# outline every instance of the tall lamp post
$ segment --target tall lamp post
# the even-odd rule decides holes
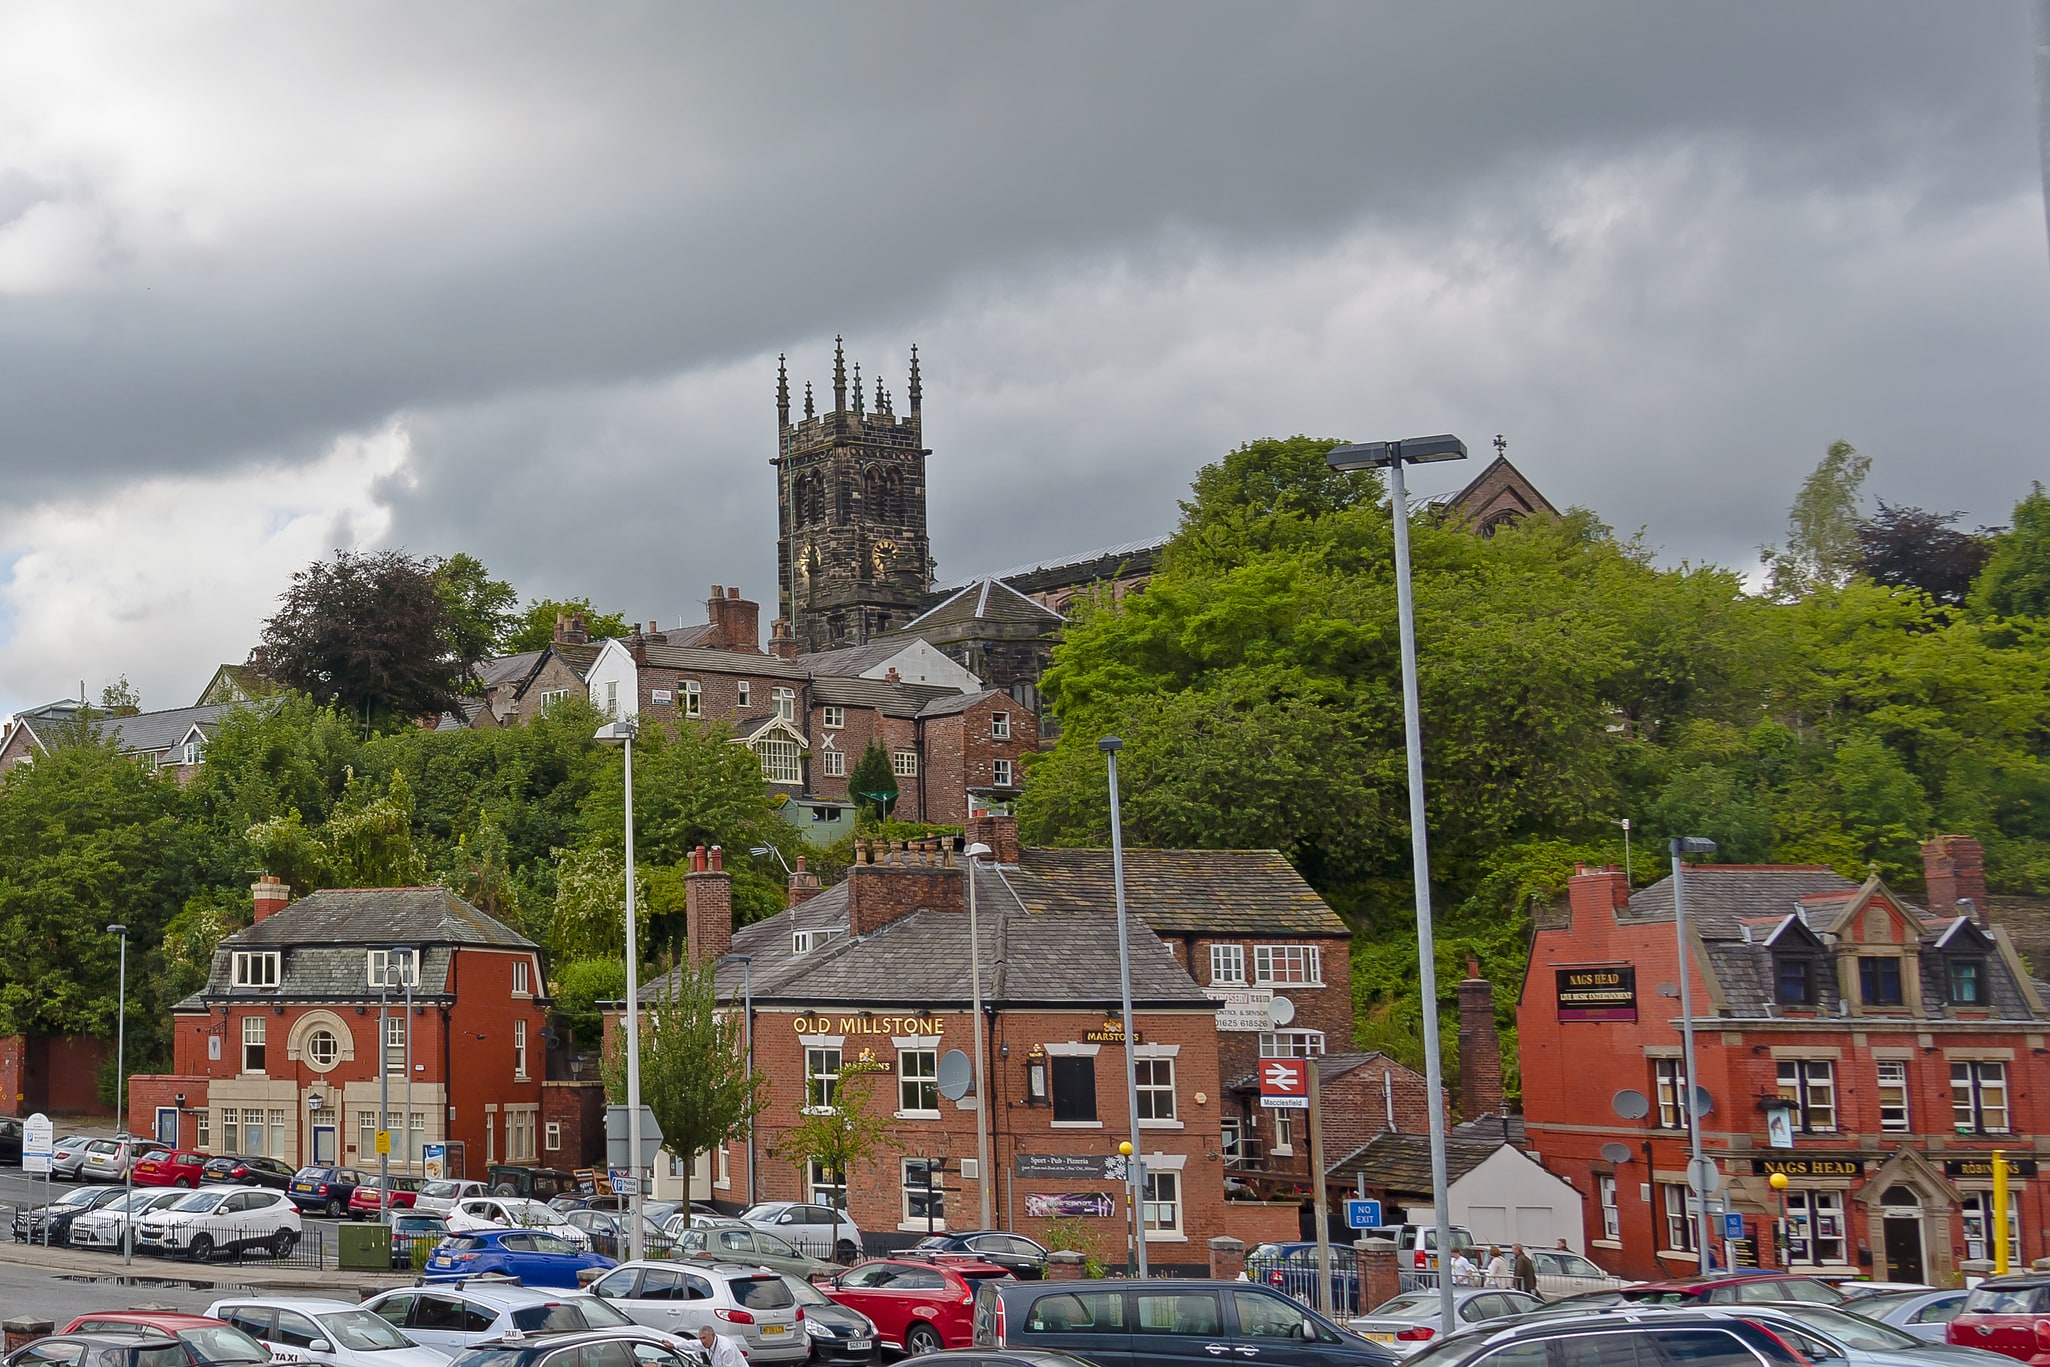
[[[1334,447],[1326,456],[1331,469],[1343,471],[1383,468],[1388,469],[1396,577],[1415,899],[1435,1228],[1434,1238],[1442,1323],[1456,1324],[1450,1272],[1451,1231],[1443,1074],[1439,1035],[1434,933],[1431,897],[1405,473],[1405,465],[1465,459],[1468,449],[1456,435],[1435,436]],[[1324,1173],[1313,1175],[1322,1188]]]
[[[643,1202],[640,1177],[641,1119],[640,1058],[638,1044],[638,972],[635,898],[632,745],[638,726],[633,719],[613,721],[598,729],[594,738],[601,743],[622,745],[624,754],[625,949],[627,989],[625,1018],[629,1157],[636,1178],[629,1217],[631,1259],[640,1260],[645,1253]]]
[[[1698,1101],[1705,1093],[1697,1084],[1694,1026],[1691,1005],[1690,955],[1684,904],[1683,856],[1689,854],[1712,854],[1718,848],[1713,840],[1700,837],[1674,837],[1668,842],[1671,857],[1682,1018],[1684,1080],[1681,1099],[1688,1122],[1690,1157],[1688,1177],[1695,1248],[1705,1270],[1707,1257],[1705,1209],[1714,1174],[1703,1156]]]
[[[412,1136],[412,1104],[413,1062],[411,1050],[411,1035],[413,1014],[412,995],[417,975],[417,950],[395,947],[387,950],[387,971],[404,956],[404,966],[401,970],[401,982],[405,990],[404,1029],[403,1033],[405,1078],[404,1113],[402,1125],[406,1172],[410,1176],[413,1159]],[[388,1210],[390,1198],[387,1188],[380,1196],[380,1211]]]
[[[124,1141],[124,1185],[126,1196],[123,1207],[125,1213],[133,1193],[132,1171],[135,1159],[135,1145],[127,1121],[125,1106],[125,965],[128,937],[126,924],[115,923],[107,926],[107,932],[120,937],[120,960],[117,1007],[117,1043],[116,1104],[118,1133],[128,1137]],[[137,1223],[133,1218],[124,1216],[123,1233],[123,1265],[130,1265],[132,1260],[133,1232]]]
[[[993,853],[988,845],[978,842],[967,845],[963,851],[966,867],[968,921],[970,933],[969,953],[973,1018],[974,1080],[978,1104],[976,1118],[980,1228],[991,1229],[993,1220],[989,1142],[990,1109],[985,1072],[985,1051],[982,996],[980,986],[979,945],[975,874],[977,858]]]
[[[1114,885],[1119,955],[1122,1024],[1131,1149],[1127,1166],[1131,1190],[1129,1199],[1134,1216],[1133,1235],[1137,1276],[1142,1279],[1148,1277],[1147,1252],[1145,1242],[1145,1181],[1136,1087],[1136,1035],[1134,1027],[1125,890],[1122,862],[1121,812],[1118,779],[1118,755],[1122,748],[1121,738],[1107,736],[1099,741],[1099,748],[1107,757]]]

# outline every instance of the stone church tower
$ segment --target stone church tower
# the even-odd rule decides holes
[[[865,395],[858,362],[850,386],[844,350],[836,337],[831,411],[816,414],[810,384],[806,384],[801,418],[793,424],[787,367],[780,358],[777,391],[779,454],[773,462],[778,477],[780,617],[792,625],[798,651],[810,652],[860,644],[904,625],[925,608],[931,581],[925,475],[926,450],[921,443],[921,380],[916,348],[912,347],[905,417],[895,414],[892,396],[877,378],[872,399]]]

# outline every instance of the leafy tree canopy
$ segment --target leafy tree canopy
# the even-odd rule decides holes
[[[533,600],[515,616],[500,645],[507,654],[545,649],[554,642],[558,614],[583,613],[588,637],[594,641],[606,638],[622,638],[631,635],[631,627],[622,613],[597,613],[587,598]]]
[[[518,595],[509,583],[492,579],[483,563],[467,553],[458,553],[450,558],[427,561],[435,588],[448,617],[447,642],[460,661],[469,666],[501,653],[503,642],[516,625]]]
[[[1820,588],[1842,588],[1861,565],[1859,500],[1871,461],[1848,442],[1838,440],[1804,482],[1789,512],[1786,546],[1761,548],[1772,595],[1787,601]]]
[[[638,1026],[641,1096],[654,1112],[670,1153],[700,1155],[739,1135],[768,1101],[767,1083],[759,1072],[750,1072],[745,1051],[745,1021],[740,1013],[721,1011],[716,998],[714,964],[695,970],[682,967],[649,994]],[[616,1104],[625,1101],[625,1033],[617,1031],[602,1063],[608,1098]]]
[[[458,632],[433,565],[394,549],[369,554],[338,550],[333,561],[319,561],[296,573],[276,612],[262,627],[262,643],[250,661],[270,678],[359,718],[364,726],[403,724],[461,706],[466,669],[455,644]]]
[[[1959,531],[1952,525],[1962,514],[1932,512],[1910,507],[1895,507],[1880,499],[1875,517],[1859,525],[1860,571],[1877,584],[1919,590],[1940,604],[1962,606],[1992,547],[1986,529],[1975,535]]]
[[[1974,605],[1984,614],[2012,618],[2050,618],[2050,498],[2040,480],[2014,510],[2012,529],[1996,539],[1974,594]]]

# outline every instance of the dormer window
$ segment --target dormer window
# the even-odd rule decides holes
[[[1948,965],[1949,1000],[1953,1005],[1970,1006],[1986,1005],[1985,967],[1983,961],[1973,958],[1950,958]]]
[[[1775,958],[1776,1001],[1783,1006],[1813,1006],[1815,1002],[1813,966],[1811,959],[1798,956],[1782,955]]]
[[[1903,1004],[1902,970],[1900,958],[1891,956],[1863,956],[1858,960],[1862,1003],[1867,1006],[1899,1006]]]
[[[237,988],[276,989],[279,985],[281,953],[277,952],[260,952],[238,951],[232,954],[232,986]]]

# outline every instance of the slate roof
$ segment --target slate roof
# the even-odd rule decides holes
[[[1834,892],[1855,892],[1859,886],[1824,866],[1788,866],[1700,865],[1687,868],[1685,891],[1688,921],[1704,938],[1741,938],[1739,926],[1744,919],[1791,913],[1804,898]],[[1624,923],[1671,921],[1674,912],[1671,876],[1635,893],[1617,919]]]
[[[247,706],[237,703],[183,708],[96,719],[93,726],[94,733],[102,738],[112,735],[123,754],[159,754],[183,741],[196,726],[203,735],[209,736],[221,717],[238,706]]]
[[[1008,581],[1070,569],[1084,569],[1104,560],[1129,560],[1147,556],[1156,557],[1171,538],[1157,537],[1120,543],[1094,550],[1029,563],[991,574],[973,576],[933,585],[933,592],[948,592],[989,579]]]
[[[1350,1186],[1363,1175],[1367,1186],[1407,1193],[1430,1193],[1433,1186],[1429,1136],[1389,1132],[1378,1135],[1331,1166],[1330,1179],[1334,1184]],[[1457,1182],[1506,1145],[1498,1138],[1461,1139],[1448,1136],[1446,1142],[1448,1181]]]
[[[931,704],[939,700],[964,696],[948,686],[893,683],[883,680],[830,676],[813,679],[810,690],[813,699],[819,703],[877,709],[888,715],[902,717],[917,717]]]
[[[809,677],[808,671],[799,664],[768,654],[680,646],[643,641],[647,666],[679,670],[686,673],[694,671],[776,677],[802,681]]]
[[[807,668],[815,677],[854,677],[885,663],[912,647],[913,642],[904,638],[887,636],[861,645],[798,655],[795,662]]]
[[[985,689],[970,693],[953,693],[930,701],[918,713],[919,718],[928,718],[959,713],[993,697],[1002,696],[1008,698],[1008,692],[996,689]]]
[[[547,653],[546,649],[519,653],[481,661],[475,668],[474,672],[480,683],[488,689],[508,682],[523,679],[530,675]]]
[[[986,578],[966,586],[899,629],[900,636],[918,634],[947,624],[995,622],[1018,625],[1042,632],[1056,630],[1066,622],[1062,616],[997,579]]]
[[[586,676],[603,648],[603,641],[580,643],[556,643],[553,647],[556,654],[575,672],[581,677]]]
[[[848,884],[842,882],[799,907],[737,930],[731,952],[749,956],[754,1001],[856,1006],[878,1004],[965,1006],[969,1001],[967,915],[957,910],[918,909],[859,938],[844,934],[802,955],[792,951],[792,931],[846,925]],[[995,1005],[1045,1005],[1110,1009],[1121,997],[1115,918],[1096,911],[1036,911],[1013,896],[1002,873],[983,865],[975,873],[984,1000]],[[1130,957],[1135,1008],[1215,1010],[1215,1005],[1155,936],[1133,934]],[[717,970],[720,997],[737,1000],[743,985],[743,966],[727,958]],[[651,995],[668,989],[666,977],[649,989]]]
[[[1165,850],[1127,848],[1124,857],[1127,908],[1159,933],[1213,933],[1238,936],[1350,936],[1346,926],[1277,851]],[[1114,910],[1115,901],[1109,850],[1026,848],[1016,880],[1020,893],[1035,910]]]

